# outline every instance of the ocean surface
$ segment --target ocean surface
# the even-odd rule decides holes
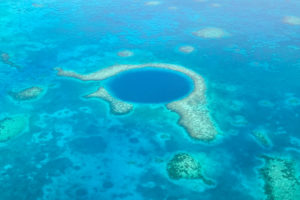
[[[300,0],[174,0],[149,1],[139,0],[17,0],[0,0],[0,200],[204,200],[299,200],[300,180]],[[203,77],[206,85],[207,109],[218,131],[217,137],[209,142],[196,140],[190,137],[186,129],[178,123],[179,115],[167,109],[158,95],[154,102],[142,96],[130,114],[116,115],[110,111],[110,104],[100,99],[85,99],[86,95],[96,91],[104,83],[97,81],[82,81],[56,75],[57,67],[85,74],[119,64],[141,64],[145,63],[165,63],[179,65],[194,71]],[[168,165],[177,153],[186,153],[198,160],[202,175],[209,183],[203,179],[189,178],[173,179],[168,171]],[[292,179],[282,176],[284,169],[273,173],[268,165],[272,159],[290,163],[288,173],[296,183],[292,188],[286,188]],[[190,85],[183,86],[184,82],[171,83],[159,77],[155,83],[170,89],[165,95],[174,94],[181,88],[184,95]],[[126,85],[114,83],[118,91],[129,89],[131,83],[125,78]],[[134,84],[134,96],[138,96],[141,85]],[[276,180],[288,182],[277,185]],[[140,79],[145,80],[149,74],[145,74]],[[282,193],[290,195],[282,198]]]

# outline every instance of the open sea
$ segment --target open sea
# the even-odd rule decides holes
[[[300,0],[295,0],[137,0],[0,0],[0,200],[300,200]],[[105,81],[85,81],[57,75],[56,67],[82,74],[87,74],[116,65],[137,65],[145,63],[164,63],[182,66],[199,74],[205,81],[206,110],[218,132],[217,136],[211,141],[203,141],[190,137],[188,130],[179,123],[180,115],[167,109],[164,103],[184,98],[193,91],[190,78],[177,72],[171,74],[165,70],[139,70],[122,73]],[[84,98],[106,84],[114,98],[134,104],[132,112],[121,115],[112,112],[110,104],[100,98]],[[182,165],[174,163],[178,155],[189,155],[189,159]]]

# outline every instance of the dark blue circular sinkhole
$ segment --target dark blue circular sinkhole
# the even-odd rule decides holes
[[[185,97],[192,91],[193,87],[193,82],[191,78],[184,74],[173,70],[161,69],[154,68],[148,67],[149,68],[137,69],[129,70],[121,73],[109,79],[106,83],[106,87],[112,96],[123,101],[137,103],[149,103],[153,104],[160,103],[165,103],[173,101],[178,100]]]

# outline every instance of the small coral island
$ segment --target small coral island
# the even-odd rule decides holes
[[[167,171],[170,178],[173,179],[177,180],[182,179],[197,179],[202,180],[205,184],[209,185],[213,185],[213,182],[204,176],[202,171],[200,162],[189,154],[187,153],[177,153],[179,154],[175,154],[173,158],[168,162],[167,167]]]
[[[192,53],[195,49],[193,46],[181,46],[179,49],[179,51],[183,53],[188,54]]]
[[[204,141],[211,141],[216,137],[217,131],[207,109],[205,94],[206,86],[202,77],[193,71],[181,66],[161,63],[148,63],[150,64],[130,65],[114,65],[89,74],[81,74],[71,71],[67,71],[60,68],[56,68],[59,76],[71,77],[85,81],[101,81],[117,75],[128,70],[148,68],[159,68],[176,71],[184,74],[188,76],[192,79],[194,87],[193,91],[185,98],[175,101],[166,104],[166,107],[170,110],[180,115],[179,124],[184,127],[192,138]],[[129,112],[133,109],[134,105],[119,100],[110,95],[106,88],[100,87],[97,91],[85,97],[91,97],[103,99],[109,103],[112,111],[117,114],[125,114]]]
[[[20,114],[18,115],[10,116],[3,118],[5,119],[0,120],[0,142],[5,142],[19,135],[25,130],[28,125],[29,121],[29,116],[24,114]]]
[[[300,199],[300,184],[299,169],[297,170],[295,162],[291,160],[277,157],[262,156],[265,162],[264,166],[260,169],[260,173],[265,183],[264,190],[268,200],[296,200]]]
[[[33,87],[25,88],[25,89],[18,91],[11,91],[7,93],[15,100],[21,101],[26,100],[32,100],[37,98],[41,95],[44,90],[44,89],[40,87],[35,86]]]

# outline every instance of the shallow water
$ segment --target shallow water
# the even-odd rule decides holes
[[[15,133],[22,128],[23,132],[0,144],[0,200],[83,200],[114,199],[139,200],[143,199],[172,200],[253,200],[270,199],[270,194],[265,191],[266,180],[260,172],[265,165],[263,155],[293,160],[296,174],[300,175],[300,114],[300,26],[290,22],[288,16],[300,17],[300,1],[296,0],[241,0],[220,1],[216,0],[167,0],[151,3],[146,1],[126,0],[107,1],[101,0],[71,0],[67,1],[49,0],[0,0],[0,123],[16,115],[21,115],[20,119],[29,119],[28,125],[23,127],[26,123],[11,124],[5,129]],[[164,63],[177,64],[192,70],[204,77],[206,85],[207,109],[219,132],[218,137],[209,143],[192,139],[184,128],[178,124],[179,114],[169,111],[163,104],[137,104],[131,113],[124,115],[111,114],[109,104],[101,99],[85,99],[86,95],[105,85],[102,81],[81,81],[58,76],[53,68],[58,67],[86,74],[117,64]],[[167,174],[167,165],[174,155],[181,152],[189,153],[199,160],[204,177],[215,184],[208,185],[201,180],[174,180]],[[8,94],[36,86],[45,89],[37,98],[21,100]],[[277,187],[273,190],[288,194],[287,188]],[[267,140],[258,140],[261,133]],[[206,30],[214,30],[214,34],[208,34]],[[284,199],[275,195],[274,199]],[[195,48],[182,48],[188,46]]]
[[[107,88],[113,96],[121,100],[128,102],[149,104],[166,103],[174,101],[179,100],[185,97],[190,93],[193,88],[193,83],[191,79],[187,76],[183,74],[178,72],[174,72],[170,70],[165,70],[150,68],[151,69],[135,70],[122,73],[110,79],[107,84]]]

